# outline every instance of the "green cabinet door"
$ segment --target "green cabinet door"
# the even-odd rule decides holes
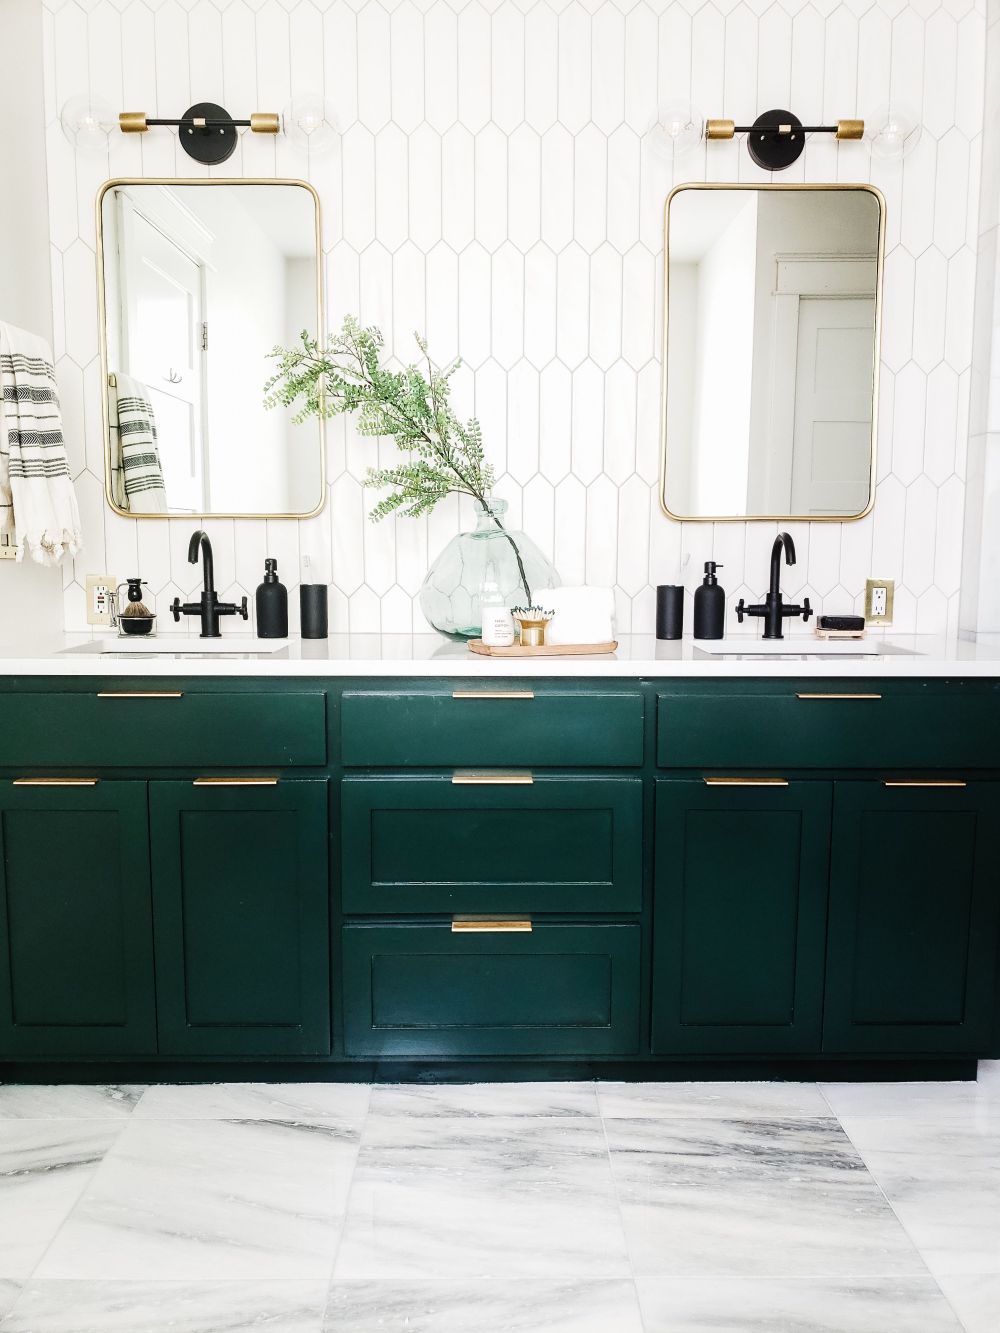
[[[679,1052],[759,1054],[818,1051],[820,1047],[831,791],[828,782],[795,782],[779,785],[716,785],[700,780],[658,781],[656,797],[652,1049],[657,1055]]]
[[[972,782],[967,785],[888,785],[877,781],[836,782],[823,1049],[830,1052],[986,1053],[992,1031],[1000,890],[1000,784]]]
[[[85,1056],[150,1054],[156,1049],[146,783],[102,781],[92,785],[14,785],[9,780],[0,784],[0,1056]]]
[[[326,780],[289,780],[270,785],[202,785],[178,781],[152,782],[150,792],[159,1046],[162,1055],[270,1056],[330,1053],[328,830],[328,794]]]

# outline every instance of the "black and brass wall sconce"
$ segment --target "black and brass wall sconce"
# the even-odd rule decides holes
[[[238,139],[237,130],[245,127],[258,134],[278,134],[282,126],[278,113],[254,113],[247,119],[235,119],[222,107],[217,104],[206,102],[193,105],[178,119],[148,117],[145,112],[120,112],[119,127],[123,133],[144,133],[155,127],[173,127],[178,129],[180,143],[188,155],[204,165],[217,165],[227,160],[235,150]]]
[[[791,112],[779,108],[761,114],[751,126],[738,126],[733,120],[719,119],[708,119],[705,124],[705,138],[710,141],[731,139],[737,134],[746,134],[748,151],[754,163],[763,169],[772,171],[785,169],[793,164],[803,152],[806,134],[825,133],[834,135],[837,140],[861,140],[864,136],[865,125],[862,119],[841,119],[831,125],[805,125]]]

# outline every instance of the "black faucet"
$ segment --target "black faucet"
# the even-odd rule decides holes
[[[219,602],[214,583],[214,564],[211,543],[204,530],[196,530],[189,541],[188,562],[197,565],[200,551],[203,560],[204,584],[199,603],[182,603],[176,596],[171,605],[174,620],[179,623],[181,615],[199,615],[201,620],[201,638],[221,638],[219,621],[222,615],[240,615],[246,621],[248,617],[248,601],[245,595],[240,604]]]
[[[737,620],[742,623],[744,615],[765,618],[764,639],[783,639],[782,624],[785,617],[800,617],[807,622],[812,614],[809,598],[805,598],[803,605],[784,605],[780,587],[781,557],[784,551],[786,564],[790,566],[796,563],[795,547],[791,534],[781,531],[776,537],[772,547],[770,567],[770,585],[764,603],[746,606],[742,597],[736,607]]]

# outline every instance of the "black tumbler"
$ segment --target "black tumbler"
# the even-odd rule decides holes
[[[658,585],[656,592],[656,637],[660,640],[681,640],[683,633],[684,601],[684,587],[680,585]]]
[[[326,584],[300,584],[300,618],[301,638],[306,639],[324,639],[328,637],[328,590]]]

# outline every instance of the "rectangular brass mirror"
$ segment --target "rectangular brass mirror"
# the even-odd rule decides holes
[[[673,519],[712,521],[783,520],[842,521],[864,517],[874,503],[880,313],[885,226],[883,197],[868,185],[735,185],[687,184],[672,190],[665,209],[665,313],[661,490],[662,509]]]
[[[264,385],[275,367],[268,355],[275,346],[297,343],[302,329],[318,335],[323,327],[319,199],[311,186],[299,181],[122,179],[108,181],[97,196],[98,272],[104,418],[106,496],[113,510],[132,517],[268,516],[307,517],[320,511],[325,499],[324,423],[313,418],[295,425],[292,409],[264,409]]]

